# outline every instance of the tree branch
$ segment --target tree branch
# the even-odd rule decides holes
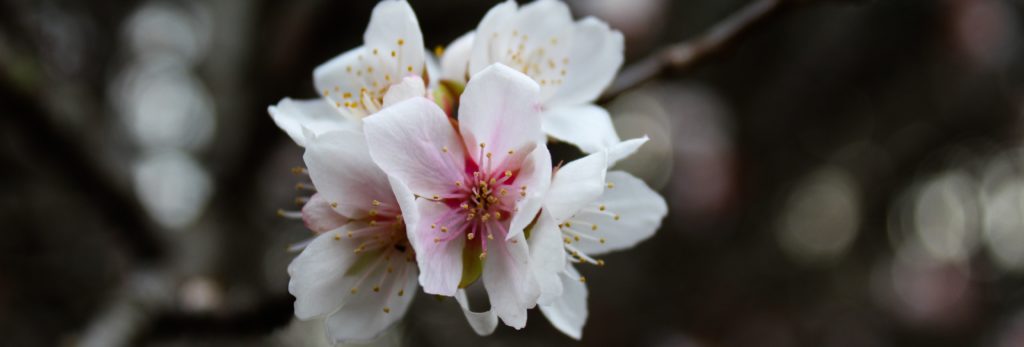
[[[652,55],[625,68],[602,96],[599,102],[603,103],[625,92],[654,79],[660,75],[672,71],[682,70],[693,66],[709,57],[737,39],[742,33],[771,15],[778,12],[786,0],[755,0],[715,25],[704,34],[693,39],[668,46],[661,49]]]

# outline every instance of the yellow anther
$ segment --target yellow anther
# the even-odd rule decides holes
[[[398,292],[398,296],[403,296],[404,294],[404,289],[402,289]]]
[[[499,191],[499,194],[502,196],[504,196],[508,193],[507,189],[503,188]]]
[[[352,294],[356,294],[358,292],[358,288],[354,287],[350,289],[350,293]]]
[[[437,244],[440,242],[440,239],[436,237],[433,240],[434,243]]]
[[[353,239],[353,233],[354,232],[351,231],[347,232],[347,237],[351,239],[352,237]]]
[[[431,229],[435,229],[436,228],[436,224],[431,224],[430,227]]]
[[[488,152],[485,154],[486,158],[490,159],[492,157],[492,153],[490,152]]]
[[[353,95],[349,92],[345,92],[344,94],[343,92],[343,98],[351,98],[352,96]]]
[[[456,181],[455,184],[456,187],[462,187],[462,182],[460,181]]]
[[[443,46],[439,45],[434,47],[434,53],[437,57],[441,57],[444,53],[445,49]]]
[[[482,142],[480,144],[479,142],[479,147],[482,149],[486,147],[486,144]]]
[[[592,231],[596,231],[598,229],[598,225],[594,224],[595,225],[592,225],[591,229]]]
[[[383,308],[383,312],[387,314],[391,313],[390,312],[390,308],[386,306],[384,307]]]
[[[493,213],[495,214],[494,215],[496,220],[500,220],[501,216],[502,216],[500,212],[498,211],[497,211]]]
[[[608,189],[613,189],[614,187],[614,183],[610,182],[609,181],[606,185]]]
[[[571,228],[571,223],[567,221],[567,222],[564,223],[565,227],[570,228]]]
[[[323,91],[323,95],[326,97],[327,96],[329,96],[329,91],[328,89],[324,89]]]
[[[381,202],[377,200],[374,200],[370,203],[374,206],[380,206],[381,204]]]
[[[487,237],[489,240],[493,240],[494,238],[493,234],[492,233],[488,233]]]
[[[605,266],[605,261],[600,259],[596,261],[596,265],[601,267]]]
[[[392,50],[391,53],[391,57],[396,57],[396,51]]]
[[[339,102],[335,102],[335,106],[336,108],[340,108],[341,107],[341,103]],[[347,101],[346,103],[346,107],[348,105]]]
[[[336,202],[331,202],[330,205],[332,208],[336,208],[338,207],[338,203]]]
[[[370,217],[374,217],[377,216],[378,213],[376,209],[371,209],[368,213]]]
[[[600,211],[604,211],[606,210],[606,206],[602,204],[598,206]]]
[[[346,66],[346,72],[350,72],[349,73],[352,71],[352,67],[350,66]]]
[[[449,229],[447,227],[443,226],[442,226],[440,230],[444,233],[448,232]]]
[[[487,254],[486,252],[482,252],[481,254],[480,252],[479,258],[480,260],[484,260],[486,258]]]
[[[567,237],[565,237],[564,242],[564,243],[569,244],[571,244],[572,240],[571,238]]]
[[[372,220],[367,223],[371,226],[375,226],[377,223],[377,221],[376,220]]]
[[[438,195],[433,195],[432,198],[434,200],[440,200],[440,196]]]
[[[378,53],[378,49],[374,48],[372,52],[375,55],[379,54]]]
[[[507,155],[512,155],[514,154],[514,150],[509,149],[507,153],[509,154]]]
[[[580,276],[579,280],[581,283],[585,283],[586,282],[586,278],[584,276]]]
[[[407,66],[407,70],[408,72],[412,72],[413,71],[413,67],[414,66],[411,65]]]
[[[467,235],[467,239],[469,240],[473,240],[475,237],[475,233],[468,233]]]
[[[374,292],[379,292],[380,290],[380,286],[378,285],[376,286],[374,286],[373,289]]]
[[[443,146],[442,148],[442,152],[446,153],[448,152],[448,148],[447,146]]]
[[[599,243],[604,244],[606,243],[606,239],[604,238],[600,238],[599,241]]]
[[[616,221],[620,220],[620,215],[616,215],[612,218]]]
[[[334,237],[335,240],[340,240],[341,238],[342,237],[338,234],[335,234]]]
[[[580,241],[580,237],[577,235],[573,237],[574,241],[578,242]]]
[[[405,42],[404,39],[399,38],[397,41],[397,43],[399,46],[404,45]]]
[[[510,177],[512,176],[512,172],[510,170],[506,170],[504,173],[505,177]]]

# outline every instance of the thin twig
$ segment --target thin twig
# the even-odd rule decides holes
[[[662,74],[673,70],[677,71],[691,67],[720,50],[738,37],[755,24],[768,17],[782,7],[785,0],[756,0],[715,25],[704,34],[693,39],[665,47],[648,57],[625,68],[602,96],[600,102],[605,102],[623,93],[655,78]]]

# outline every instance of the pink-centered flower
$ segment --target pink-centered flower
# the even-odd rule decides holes
[[[290,276],[289,291],[295,298],[295,315],[302,320],[324,317],[328,337],[333,343],[371,340],[404,315],[416,293],[418,272],[413,249],[409,243],[401,210],[391,183],[386,174],[371,161],[362,133],[352,130],[336,130],[307,137],[305,159],[309,174],[317,191],[303,207],[302,217],[307,226],[317,234],[287,268]]]
[[[442,79],[463,81],[494,63],[501,63],[528,75],[540,85],[543,130],[551,137],[573,144],[586,153],[594,153],[620,142],[608,112],[593,103],[611,82],[622,64],[624,45],[622,34],[598,19],[590,17],[574,22],[568,7],[564,3],[554,0],[540,0],[518,7],[514,1],[510,0],[493,7],[483,18],[474,32],[468,33],[451,44],[442,57]]]
[[[338,129],[361,129],[361,119],[376,112],[384,107],[412,96],[427,96],[426,83],[429,79],[422,35],[415,13],[405,0],[383,0],[374,8],[367,28],[364,34],[364,44],[340,55],[317,67],[313,73],[314,85],[323,98],[306,100],[282,99],[276,106],[270,106],[268,110],[276,124],[298,144],[304,146],[306,139],[304,134],[307,130],[315,135]]]
[[[528,77],[506,66],[495,64],[473,76],[461,96],[457,125],[434,103],[424,98],[414,98],[391,106],[366,119],[364,130],[373,160],[396,181],[409,189],[411,194],[398,197],[404,211],[416,211],[413,216],[406,212],[410,239],[415,249],[420,269],[420,282],[427,293],[452,296],[479,276],[487,293],[493,312],[508,325],[517,328],[525,326],[527,309],[536,305],[540,290],[530,270],[530,256],[523,230],[535,219],[551,180],[551,162],[541,127],[538,84]]]

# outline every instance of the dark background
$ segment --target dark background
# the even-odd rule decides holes
[[[1024,111],[1024,2],[1011,0],[803,0],[786,6],[692,69],[666,75],[607,103],[623,138],[649,134],[653,140],[619,168],[635,173],[666,196],[671,211],[659,233],[634,249],[606,256],[606,267],[582,267],[590,292],[590,316],[580,345],[713,346],[1024,346],[1024,151],[1020,150]],[[288,245],[310,236],[297,221],[275,217],[279,208],[294,210],[295,183],[306,180],[289,172],[301,162],[301,150],[271,123],[265,108],[283,97],[315,98],[310,71],[320,63],[359,44],[374,1],[106,1],[4,0],[0,10],[0,345],[25,346],[315,345],[324,341],[319,322],[295,324],[287,289]],[[628,64],[665,45],[695,37],[750,1],[746,0],[572,0],[574,14],[599,16],[626,34]],[[534,311],[522,332],[502,326],[492,337],[479,338],[469,329],[453,301],[420,295],[404,321],[378,344],[419,346],[572,344]],[[428,48],[445,44],[474,26],[495,1],[413,1]],[[570,160],[579,153],[556,145],[556,159]]]

